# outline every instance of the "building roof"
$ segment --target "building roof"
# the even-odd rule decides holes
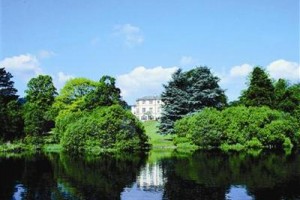
[[[136,99],[138,100],[136,101],[145,100],[159,100],[162,98],[159,96],[145,96],[141,98]]]

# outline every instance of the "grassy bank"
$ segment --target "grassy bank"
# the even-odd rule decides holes
[[[145,121],[143,124],[145,128],[146,134],[149,137],[150,141],[149,141],[152,146],[152,149],[174,149],[177,147],[172,143],[173,137],[170,135],[162,135],[158,134],[158,122],[156,121]]]
[[[198,148],[194,145],[192,145],[188,142],[183,143],[179,143],[176,145],[174,144],[173,139],[174,136],[170,135],[163,135],[159,134],[159,130],[158,128],[159,122],[155,121],[145,121],[143,124],[145,128],[146,134],[149,138],[150,139],[150,143],[152,146],[152,151],[155,151],[164,149],[175,150],[175,148],[177,152],[187,152],[187,153],[195,151]]]

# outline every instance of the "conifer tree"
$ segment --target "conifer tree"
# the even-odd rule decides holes
[[[21,106],[17,100],[18,96],[16,95],[17,91],[18,90],[14,88],[14,83],[11,79],[13,78],[13,76],[3,68],[0,68],[0,137],[5,140],[13,139],[14,138],[21,135],[22,134],[23,126],[23,121],[21,115]]]
[[[286,80],[282,79],[279,79],[275,84],[274,86],[275,90],[275,96],[273,108],[286,112],[291,113],[289,114],[294,114],[294,113],[299,105],[300,105],[300,84],[289,85],[289,84]]]
[[[184,116],[198,111],[206,107],[215,107],[220,108],[226,104],[226,98],[223,90],[218,85],[219,78],[215,76],[211,73],[210,69],[206,67],[197,67],[189,71],[184,72],[180,69],[175,72],[172,76],[172,80],[166,85],[163,85],[165,89],[161,96],[163,103],[164,103],[160,126],[160,131],[164,134],[173,133],[173,129],[175,121],[182,118]]]
[[[261,67],[257,66],[253,70],[250,76],[250,83],[248,89],[244,91],[243,92],[240,98],[240,101],[247,106],[267,106],[272,107],[275,96],[274,93],[274,87],[271,80],[268,76],[268,75]]]

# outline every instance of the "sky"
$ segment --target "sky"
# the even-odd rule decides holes
[[[0,0],[1,11],[0,16],[0,65],[12,74],[19,95],[24,96],[27,83],[30,79],[40,74],[51,75],[58,90],[62,88],[66,81],[75,77],[84,77],[97,81],[104,75],[109,75],[115,77],[123,97],[129,104],[133,104],[137,98],[152,95],[159,95],[163,90],[163,84],[167,84],[175,70],[180,68],[186,71],[198,66],[208,66],[214,74],[221,79],[219,83],[224,90],[230,101],[237,99],[243,89],[247,87],[247,78],[253,67],[258,65],[263,67],[270,75],[272,79],[284,78],[289,80],[291,84],[300,82],[300,65],[299,0],[150,0],[9,0]]]

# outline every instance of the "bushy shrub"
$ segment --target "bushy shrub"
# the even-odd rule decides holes
[[[219,146],[222,138],[222,133],[220,129],[220,116],[219,111],[213,108],[208,108],[196,114],[188,116],[180,120],[175,123],[175,128],[177,135],[174,140],[174,143],[185,143],[189,141],[191,143],[201,147],[214,147]],[[183,139],[185,136],[186,140]],[[201,124],[201,126],[198,125]]]
[[[146,148],[148,139],[144,132],[143,126],[130,112],[125,110],[120,105],[115,105],[107,107],[101,107],[88,114],[83,115],[76,120],[73,117],[73,122],[67,125],[65,124],[61,124],[61,130],[64,131],[61,141],[63,147],[66,151],[93,154],[98,154],[102,152],[123,151],[135,151],[141,149]],[[61,122],[69,122],[70,116],[66,115],[67,119]]]
[[[271,109],[267,107],[252,107],[239,106],[228,108],[222,111],[219,111],[215,109],[207,108],[191,116],[186,117],[176,122],[175,127],[175,131],[178,137],[186,137],[195,144],[201,148],[212,147],[220,147],[223,149],[233,149],[237,150],[248,149],[275,148],[282,148],[291,147],[299,145],[300,136],[299,131],[300,127],[296,119],[286,113]]]

